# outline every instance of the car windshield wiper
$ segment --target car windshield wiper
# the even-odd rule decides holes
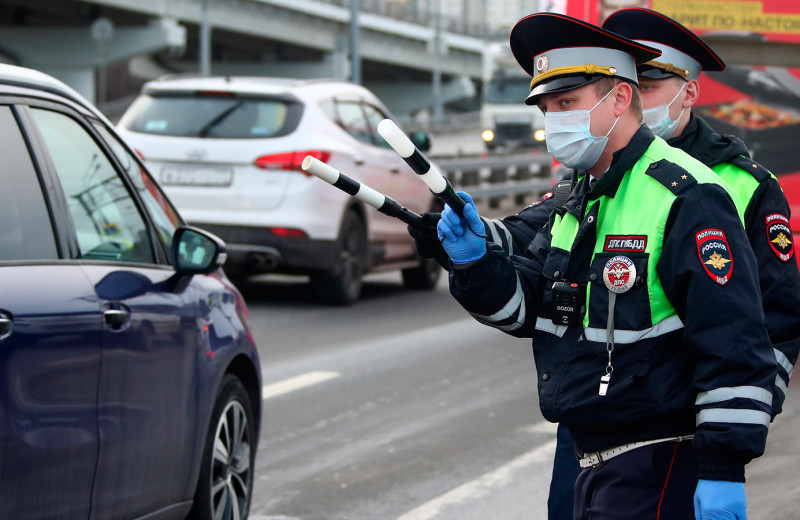
[[[223,121],[231,114],[244,104],[245,100],[240,98],[237,102],[220,113],[203,125],[198,132],[199,137],[206,137],[213,128]]]

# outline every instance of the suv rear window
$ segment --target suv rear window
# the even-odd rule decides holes
[[[295,130],[299,122],[303,106],[295,100],[277,97],[262,97],[244,96],[226,92],[182,92],[174,93],[144,94],[134,104],[124,125],[129,130],[140,133],[186,137],[227,138],[264,138],[285,136]]]

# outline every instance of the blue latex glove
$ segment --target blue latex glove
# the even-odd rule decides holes
[[[744,483],[725,481],[699,480],[694,496],[695,520],[746,520],[746,499]]]
[[[487,252],[485,226],[479,216],[473,200],[470,195],[462,191],[457,191],[466,204],[465,204],[462,218],[447,204],[441,215],[441,219],[437,225],[437,233],[443,247],[454,264],[463,264],[475,261],[483,257]]]

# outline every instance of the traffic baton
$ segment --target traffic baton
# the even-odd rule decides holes
[[[424,232],[431,232],[433,227],[423,221],[421,216],[401,205],[391,198],[362,183],[360,183],[321,161],[309,155],[303,161],[301,165],[303,170],[323,180],[378,210],[382,213],[400,220]]]
[[[465,203],[458,195],[450,183],[441,173],[436,166],[431,163],[396,124],[392,119],[384,119],[377,125],[377,131],[389,144],[422,179],[434,194],[438,198],[455,210],[459,216],[463,216],[463,210]]]

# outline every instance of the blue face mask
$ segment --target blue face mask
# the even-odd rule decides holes
[[[619,116],[605,136],[599,137],[592,136],[590,130],[591,112],[615,90],[611,89],[592,109],[586,109],[561,112],[545,112],[545,120],[546,144],[549,153],[565,166],[571,168],[584,170],[590,168],[596,164],[608,142],[608,137],[618,122]]]
[[[647,125],[654,134],[666,140],[670,138],[674,132],[685,110],[685,106],[676,120],[672,120],[669,115],[669,108],[675,101],[688,83],[685,83],[670,103],[649,109],[643,111],[643,123]]]

